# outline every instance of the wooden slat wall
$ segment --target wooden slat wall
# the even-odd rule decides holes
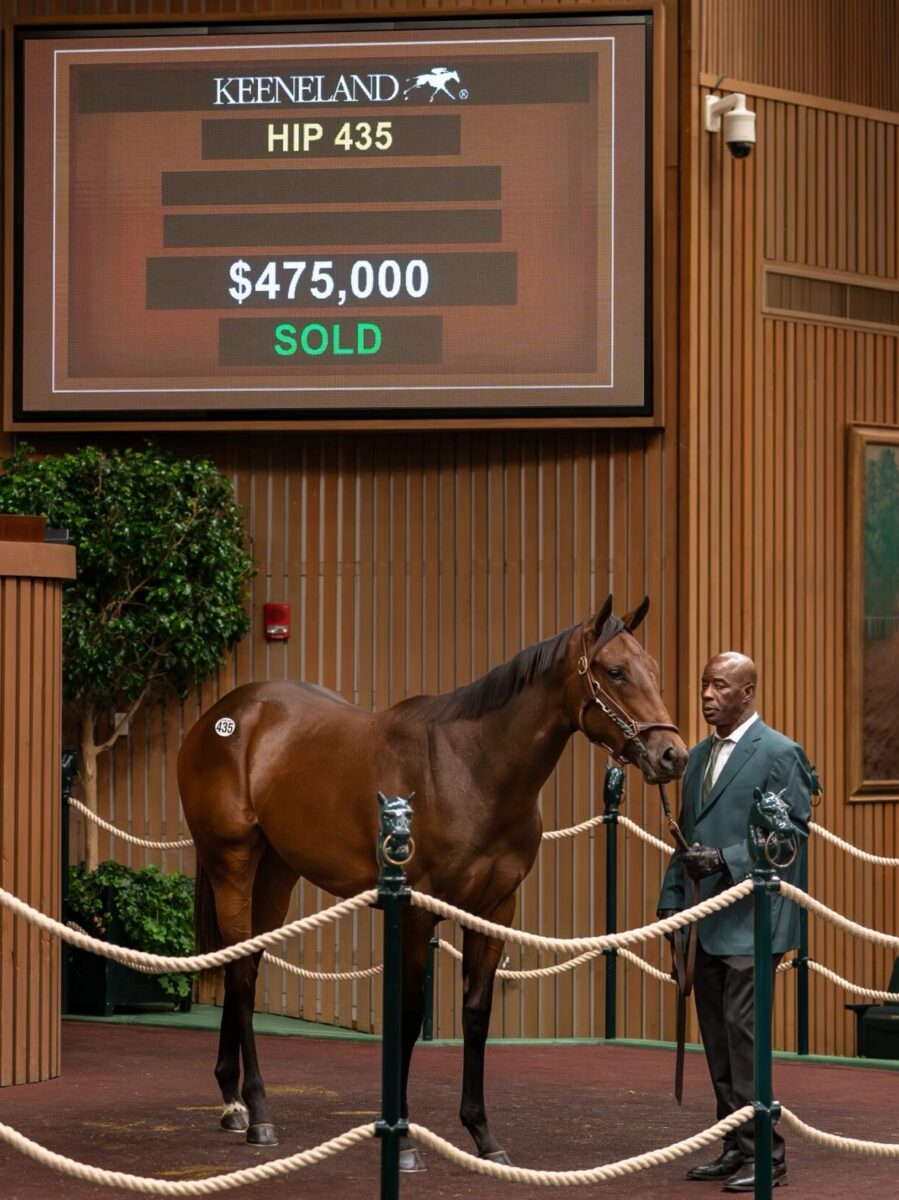
[[[893,0],[746,0],[695,0],[702,70],[716,78],[725,73],[729,80],[746,80],[799,93],[889,110],[899,109],[899,77],[895,68],[899,57],[899,11]]]
[[[60,849],[61,827],[59,807],[62,655],[61,651],[62,583],[36,570],[33,578],[11,563],[20,557],[24,542],[0,544],[0,851],[0,886],[41,911],[58,918],[60,909]],[[0,1086],[45,1080],[60,1074],[60,960],[58,940],[4,909],[0,913]],[[71,574],[73,551],[64,548],[39,546],[34,549],[50,573],[62,564],[61,574]]]
[[[759,664],[761,710],[770,723],[801,740],[819,766],[827,794],[817,819],[840,836],[877,854],[899,854],[894,803],[847,804],[846,740],[848,735],[846,639],[848,429],[854,422],[899,426],[896,333],[810,320],[765,317],[763,310],[763,266],[815,268],[829,277],[874,286],[897,281],[897,250],[899,115],[861,113],[843,105],[805,100],[744,83],[758,116],[758,145],[751,159],[732,161],[717,137],[698,138],[695,229],[689,257],[694,278],[691,348],[697,367],[682,414],[690,441],[683,465],[695,568],[691,600],[682,611],[685,643],[680,680],[696,692],[700,667],[710,653],[731,645],[752,655]],[[816,838],[812,843],[810,890],[823,901],[859,922],[893,933],[899,926],[895,871],[867,866]],[[811,955],[842,975],[874,987],[885,987],[892,956],[812,920]],[[856,1034],[841,991],[812,975],[812,1050],[853,1054]],[[793,1039],[792,979],[779,989],[776,1019],[777,1042],[790,1046]],[[698,90],[692,118],[700,128]]]

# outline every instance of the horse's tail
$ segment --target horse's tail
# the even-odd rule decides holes
[[[203,954],[215,951],[222,948],[223,944],[217,920],[213,887],[208,875],[198,860],[196,867],[194,923],[196,948],[197,953]]]

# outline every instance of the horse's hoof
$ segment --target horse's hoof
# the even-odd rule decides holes
[[[239,1102],[232,1102],[225,1106],[220,1124],[222,1129],[229,1132],[243,1132],[247,1130],[249,1125],[249,1117],[247,1108]]]
[[[496,1151],[483,1154],[479,1156],[483,1159],[492,1162],[503,1165],[512,1165],[507,1153],[501,1149]]]
[[[270,1146],[274,1146],[278,1145],[278,1140],[274,1125],[270,1123],[258,1123],[249,1127],[246,1138],[247,1143],[257,1145]]]
[[[405,1150],[401,1150],[399,1156],[399,1171],[406,1173],[425,1172],[427,1168],[418,1150],[413,1147]]]

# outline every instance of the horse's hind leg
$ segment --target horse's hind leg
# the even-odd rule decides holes
[[[256,981],[261,953],[228,964],[225,968],[225,991],[216,1072],[225,1108],[222,1120],[223,1128],[239,1131],[246,1129],[248,1143],[263,1145],[277,1145],[276,1133],[268,1115],[252,1027]],[[227,860],[228,866],[214,877],[217,919],[224,943],[230,945],[282,924],[296,876],[268,847],[261,856],[258,846],[251,855],[234,854]],[[238,1094],[239,1056],[243,1057],[244,1079]]]
[[[465,928],[463,943],[463,1081],[460,1119],[475,1141],[479,1156],[499,1163],[509,1163],[509,1159],[489,1130],[484,1101],[484,1056],[492,1006],[494,976],[503,951],[503,942]],[[513,894],[489,918],[496,923],[509,924],[514,913],[515,899]]]

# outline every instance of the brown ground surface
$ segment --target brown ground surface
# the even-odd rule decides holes
[[[899,632],[890,639],[867,642],[865,647],[863,700],[864,708],[864,777],[868,780],[899,780]]]
[[[0,1090],[0,1120],[49,1148],[97,1166],[174,1179],[225,1172],[309,1148],[374,1116],[379,1103],[380,1061],[378,1044],[299,1038],[259,1038],[261,1058],[282,1144],[264,1152],[218,1130],[218,1107],[211,1073],[217,1036],[204,1032],[65,1022],[63,1075],[55,1081]],[[494,1127],[517,1165],[559,1169],[590,1167],[658,1147],[697,1132],[711,1123],[711,1091],[700,1054],[688,1054],[684,1108],[678,1109],[671,1098],[672,1051],[597,1044],[495,1045],[488,1050],[488,1094]],[[899,1071],[818,1063],[776,1063],[775,1094],[809,1124],[850,1136],[897,1142]],[[789,1134],[790,1200],[816,1200],[820,1197],[886,1198],[899,1196],[899,1161],[855,1157],[817,1148],[798,1135]],[[226,1193],[266,1200],[378,1200],[379,1146],[372,1141],[287,1178]],[[471,1145],[457,1118],[461,1052],[458,1047],[422,1046],[416,1054],[410,1100],[414,1120],[466,1149]],[[428,1173],[402,1177],[402,1200],[447,1200],[458,1197],[527,1200],[551,1194],[551,1189],[502,1183],[469,1174],[428,1152]],[[5,1200],[81,1200],[128,1195],[125,1191],[77,1182],[40,1166],[0,1142],[0,1196]],[[566,1191],[566,1195],[602,1195],[630,1200],[692,1198],[721,1194],[716,1185],[685,1182],[685,1167],[713,1156],[703,1152],[610,1184]]]

